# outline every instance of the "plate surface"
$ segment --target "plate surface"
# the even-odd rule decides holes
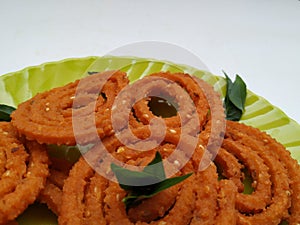
[[[225,92],[225,82],[224,77],[216,76],[206,71],[202,71],[186,65],[179,65],[171,62],[158,60],[133,57],[120,57],[108,56],[102,57],[90,56],[92,57],[67,59],[60,61],[47,63],[37,66],[29,67],[19,71],[0,76],[0,103],[15,106],[38,93],[63,85],[88,75],[88,72],[94,72],[119,69],[127,73],[131,82],[142,77],[152,73],[161,71],[184,72],[198,76],[212,85],[223,97]],[[245,109],[241,122],[251,125],[265,131],[282,144],[291,152],[293,158],[297,159],[300,164],[300,125],[285,114],[278,108],[271,104],[265,99],[248,90]],[[37,224],[52,225],[56,224],[51,216],[45,217],[45,222],[37,221],[33,219],[32,211],[29,217],[26,213],[18,220],[21,225],[29,224],[33,225]]]

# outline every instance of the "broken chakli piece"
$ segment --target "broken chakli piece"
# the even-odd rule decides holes
[[[110,71],[102,73],[97,73],[59,88],[42,93],[23,103],[12,114],[12,124],[17,134],[30,140],[29,145],[42,146],[35,142],[42,144],[69,145],[93,143],[88,151],[84,151],[79,159],[74,165],[63,168],[52,158],[48,180],[45,186],[38,186],[39,201],[46,203],[58,216],[59,224],[197,224],[279,224],[284,221],[290,224],[300,223],[300,171],[298,163],[282,145],[265,133],[255,128],[233,121],[225,121],[222,101],[212,87],[203,81],[187,74],[163,72],[150,75],[134,83],[140,88],[130,89],[125,73],[117,71]],[[236,90],[236,83],[229,81],[227,76],[229,91],[226,100],[231,105],[227,110],[234,108],[242,111],[241,100],[232,97]],[[175,108],[174,113],[164,115],[150,106],[164,103],[167,109]],[[251,189],[250,193],[245,193],[245,179],[250,179]],[[18,215],[13,215],[5,220],[12,220]],[[168,179],[177,182],[167,184]]]

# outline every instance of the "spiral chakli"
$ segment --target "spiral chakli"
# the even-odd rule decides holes
[[[198,147],[191,159],[176,175],[184,174],[192,171],[193,175],[183,182],[158,194],[127,210],[122,200],[126,193],[117,183],[107,180],[97,173],[97,166],[100,166],[102,171],[106,167],[106,173],[112,175],[104,154],[96,154],[96,152],[104,153],[96,147],[89,152],[87,157],[93,157],[93,164],[89,164],[82,158],[75,165],[65,183],[63,196],[62,213],[59,218],[60,224],[82,224],[86,223],[95,224],[201,224],[279,224],[283,221],[293,224],[299,223],[300,216],[299,205],[299,193],[300,185],[299,166],[297,162],[291,158],[289,152],[280,144],[266,134],[256,129],[237,122],[228,121],[224,140],[217,158],[205,170],[199,171],[197,165],[203,155],[203,147],[205,148],[207,141],[207,136],[204,130],[199,138]],[[116,159],[126,162],[128,167],[132,165],[147,165],[153,156],[155,151],[159,151],[167,160],[169,155],[175,149],[175,145],[170,143],[161,144],[158,148],[141,154],[134,150],[122,145],[118,140],[111,138],[103,141],[107,149]],[[246,176],[251,176],[252,193],[243,193],[244,187],[244,180]],[[178,164],[174,160],[173,165]]]
[[[210,203],[219,196],[221,191],[225,192],[233,185],[229,182],[223,182],[219,186],[216,168],[210,161],[213,150],[210,154],[205,155],[206,149],[204,145],[210,143],[210,150],[217,146],[209,142],[205,143],[205,136],[202,137],[202,131],[208,131],[212,140],[217,140],[224,135],[221,122],[224,115],[220,97],[216,94],[211,86],[187,74],[156,73],[135,83],[145,91],[140,94],[136,88],[124,89],[117,97],[112,109],[112,125],[119,128],[114,130],[116,135],[103,138],[100,142],[87,152],[72,168],[63,188],[63,194],[61,210],[59,217],[59,224],[172,224],[196,224],[202,221],[213,221],[217,217],[221,221],[234,211],[234,207],[229,210],[226,206],[227,198],[233,201],[234,194],[220,196],[220,215],[216,214],[217,201]],[[127,210],[121,200],[127,194],[118,184],[110,168],[111,162],[118,163],[128,168],[141,169],[151,161],[157,151],[162,155],[166,175],[181,175],[193,172],[192,176],[185,181],[162,192],[136,206]],[[163,118],[153,113],[148,103],[151,96],[158,96],[177,103],[177,111],[184,110],[182,112],[167,118]],[[205,157],[208,169],[199,171],[199,165]],[[151,125],[152,120],[158,119],[163,121],[164,127]],[[163,138],[152,134],[156,131],[160,131],[163,127],[165,132]],[[221,128],[216,133],[210,132],[213,126]],[[206,213],[214,210],[214,214],[207,217]],[[142,142],[143,151],[139,150]],[[120,139],[120,133],[124,137]],[[213,119],[218,120],[217,124]]]
[[[44,187],[47,177],[49,173],[48,168],[48,156],[45,148],[42,146],[34,142],[27,142],[25,144],[17,139],[17,136],[10,123],[2,122],[0,124],[0,170],[1,177],[0,180],[0,224],[5,224],[9,221],[14,220],[18,216],[31,204],[35,201],[39,193]]]
[[[61,87],[55,88],[45,92],[38,94],[32,98],[20,104],[17,109],[12,115],[12,123],[20,135],[24,135],[28,140],[35,140],[41,143],[61,145],[69,145],[84,144],[92,141],[97,138],[92,135],[91,127],[95,128],[100,138],[101,137],[112,134],[110,115],[111,106],[115,97],[122,88],[128,84],[128,80],[126,74],[119,71],[111,71],[91,75]],[[76,128],[76,134],[73,133]]]
[[[40,94],[20,106],[13,115],[13,123],[19,134],[42,143],[71,144],[93,144],[89,151],[82,151],[82,156],[69,171],[52,165],[46,187],[40,194],[40,201],[45,202],[58,216],[59,225],[104,224],[132,224],[141,225],[154,224],[161,225],[176,224],[180,225],[213,224],[277,225],[283,222],[293,225],[300,224],[300,169],[298,163],[282,145],[265,133],[257,129],[238,122],[225,121],[221,98],[210,85],[198,78],[182,73],[159,72],[143,78],[129,86],[125,73],[117,71],[109,71],[93,75],[71,84]],[[122,200],[128,193],[121,188],[111,168],[111,162],[132,170],[141,170],[153,160],[157,151],[161,154],[167,178],[192,173],[191,177],[149,198],[145,199],[127,209]],[[160,115],[151,105],[156,98],[176,110],[174,114]],[[53,113],[48,102],[53,102]],[[136,183],[124,183],[128,185],[139,185]],[[97,84],[97,80],[104,81]]]
[[[236,196],[235,206],[238,211],[237,216],[237,224],[278,224],[282,221],[288,221],[289,224],[298,224],[300,221],[300,203],[299,199],[300,187],[300,183],[299,166],[296,160],[292,159],[289,152],[280,144],[265,133],[255,128],[239,123],[227,121],[226,132],[224,141],[222,145],[222,149],[216,159],[216,163],[222,168],[222,175],[233,182],[236,186],[240,188]],[[243,194],[241,187],[241,183],[246,175],[247,170],[251,178],[253,191],[249,194]]]

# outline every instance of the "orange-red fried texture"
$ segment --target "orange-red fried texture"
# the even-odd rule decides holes
[[[181,117],[177,114],[171,117],[165,119],[166,125],[170,128],[176,129],[182,125],[185,125],[184,121],[188,122],[191,117],[191,113],[196,113],[193,110],[197,111],[200,127],[204,126],[206,122],[209,109],[210,108],[206,98],[206,93],[201,88],[197,81],[203,83],[204,81],[196,79],[188,74],[178,73],[161,72],[159,73],[151,74],[150,78],[155,77],[165,80],[166,84],[162,86],[155,86],[156,92],[159,93],[167,99],[171,100],[170,104],[174,101],[174,105],[178,104],[179,100],[175,98],[183,98],[183,94],[179,95],[178,89],[182,89],[187,92],[187,93],[194,104],[194,109],[187,109],[185,105],[180,105],[177,107],[181,110],[184,110]],[[148,104],[149,98],[139,102],[134,106],[135,114],[139,120],[145,124],[149,124],[151,120],[156,117],[152,112]],[[172,93],[162,94],[166,90]],[[176,86],[174,90],[171,89],[172,86]],[[152,85],[146,83],[144,85]]]
[[[107,186],[107,182],[104,178],[99,175],[97,175],[84,159],[85,158],[80,158],[78,162],[74,166],[71,171],[69,176],[66,180],[63,190],[62,206],[59,218],[59,224],[63,225],[70,224],[74,225],[91,224],[106,224],[104,217],[103,208],[103,200],[105,196],[103,192]]]
[[[226,180],[221,180],[219,183],[218,195],[217,199],[219,208],[216,219],[215,224],[218,225],[229,225],[236,224],[237,218],[237,212],[235,208],[235,202],[237,190],[237,188],[232,181]]]
[[[1,169],[0,192],[0,224],[4,224],[9,221],[13,220],[25,210],[27,206],[35,201],[40,191],[44,187],[48,173],[48,156],[45,148],[37,143],[31,142],[26,143],[25,147],[16,137],[10,123],[0,122],[0,141]]]
[[[186,114],[182,118],[177,114],[163,119],[167,128],[165,137],[160,142],[157,136],[143,143],[151,134],[149,127],[150,120],[161,117],[154,114],[148,104],[150,98],[132,99],[126,98],[111,108],[120,90],[129,83],[124,72],[107,72],[88,77],[57,89],[38,95],[20,106],[12,116],[14,125],[20,134],[43,143],[65,144],[86,143],[94,140],[93,127],[96,122],[96,137],[100,136],[103,145],[98,143],[77,162],[69,172],[52,164],[51,173],[46,186],[39,197],[59,216],[58,220],[60,225],[105,224],[140,225],[155,224],[160,225],[175,224],[181,225],[212,224],[245,225],[277,225],[283,221],[287,221],[289,225],[300,224],[300,168],[296,160],[292,159],[289,153],[282,145],[265,133],[257,129],[237,122],[226,121],[226,129],[223,133],[223,108],[219,97],[208,84],[187,74],[163,72],[151,75],[156,79],[144,78],[140,82],[150,94],[161,93],[167,97],[176,96],[173,100],[180,99],[181,93],[176,89],[183,88],[187,99],[192,100],[195,109],[178,105]],[[111,157],[130,166],[146,166],[153,158],[157,150],[163,157],[167,174],[181,175],[193,172],[191,176],[183,182],[156,195],[127,210],[122,200],[127,194],[118,184],[103,177],[112,177],[113,173],[110,169]],[[36,171],[32,169],[37,164],[29,161],[39,156],[44,159],[39,171],[40,183],[34,184],[36,197],[47,175],[47,159],[41,145],[29,142],[26,151],[20,142],[15,142],[14,133],[7,123],[3,127],[4,143],[10,147],[1,148],[0,161],[0,173],[5,181],[0,183],[0,197],[9,195],[21,189],[28,189],[27,183]],[[124,133],[127,142],[123,143],[113,135],[111,116],[115,112],[119,112],[116,122],[120,124],[129,117],[130,132]],[[14,219],[20,212],[13,214],[0,204],[0,224]],[[150,150],[140,151],[131,147],[130,131],[139,139],[133,141]],[[251,177],[252,193],[245,194],[244,181],[248,173]],[[17,206],[25,209],[23,202],[32,202],[36,198],[20,195]],[[122,105],[128,100],[136,102],[128,116]],[[100,85],[94,79],[105,80],[111,75],[99,94]],[[200,123],[198,128],[190,116],[195,112]],[[215,148],[219,149],[219,153],[213,162],[208,160],[216,153],[210,150]],[[204,170],[199,170],[200,162],[207,162]],[[224,134],[224,139],[220,147],[218,142]],[[16,145],[22,147],[11,146],[10,137]],[[73,128],[77,132],[74,138]],[[150,147],[154,142],[157,147]],[[13,158],[20,162],[16,164]],[[14,197],[11,202],[16,201]]]
[[[124,204],[121,200],[125,197],[126,193],[122,190],[118,184],[111,182],[107,182],[104,178],[98,175],[85,161],[82,157],[74,166],[65,182],[63,190],[63,198],[61,212],[59,218],[60,224],[80,224],[88,219],[86,215],[91,213],[86,213],[88,207],[92,207],[96,208],[99,215],[96,221],[90,221],[90,223],[111,224],[144,224],[155,221],[156,225],[162,222],[168,222],[174,224],[176,221],[183,224],[188,223],[193,216],[193,210],[195,199],[193,180],[192,178],[184,182],[162,192],[152,198],[144,200],[141,204],[132,209],[127,212]],[[111,153],[115,158],[132,165],[147,165],[153,158],[156,151],[159,151],[164,158],[168,157],[175,149],[176,145],[169,143],[165,143],[153,150],[144,152],[137,151],[124,146],[111,136],[103,140],[103,144],[107,147],[107,151]],[[85,154],[85,158],[90,160],[89,162],[94,168],[99,169],[106,173],[111,173],[108,159],[101,149],[101,145],[93,148]],[[89,199],[93,194],[96,189],[99,193],[96,194],[101,197],[93,206],[88,204]],[[182,170],[184,174],[194,170],[192,163],[188,163]],[[103,182],[98,183],[92,188],[93,180],[98,180],[103,179]],[[168,163],[174,163],[171,156]],[[181,148],[182,157],[185,158],[183,150]],[[159,203],[159,207],[152,206]],[[178,221],[178,215],[181,221]]]
[[[291,224],[296,224],[300,222],[300,211],[296,211],[295,208],[299,207],[299,190],[300,186],[299,177],[299,166],[296,160],[292,159],[289,152],[280,144],[273,139],[268,134],[262,132],[257,129],[240,123],[228,121],[225,140],[223,146],[227,151],[231,153],[241,161],[249,171],[253,180],[252,185],[254,189],[253,193],[247,196],[241,193],[237,194],[236,207],[239,211],[237,220],[237,224],[278,224],[285,219]],[[271,192],[268,195],[265,191],[271,188]],[[260,210],[256,207],[265,205],[264,208]],[[245,157],[242,156],[242,151],[245,151]],[[264,192],[267,196],[262,196]],[[263,175],[267,173],[269,175]]]
[[[67,178],[69,174],[69,170],[71,169],[71,163],[66,160],[52,157],[51,159],[50,157],[51,162],[50,169],[50,175],[47,179],[47,181],[45,187],[41,192],[39,195],[38,200],[42,203],[43,203],[47,204],[48,208],[57,215],[59,215],[62,199],[63,192],[62,192],[65,179]]]
[[[123,224],[149,224],[146,222],[151,222],[154,224],[160,224],[164,223],[176,224],[176,220],[180,224],[188,224],[193,215],[192,211],[195,200],[195,196],[193,190],[193,179],[188,179],[179,185],[164,191],[159,195],[152,199],[148,199],[136,208],[136,216],[132,215],[130,211],[128,215],[125,206],[121,200],[125,197],[126,193],[117,183],[112,182],[108,182],[102,177],[96,174],[92,168],[81,158],[72,169],[69,176],[65,182],[62,206],[59,218],[59,224]],[[159,199],[167,201],[157,207],[153,207]],[[175,195],[172,189],[176,191]]]
[[[73,116],[78,122],[76,128],[78,141],[86,142],[91,141],[90,138],[95,138],[95,135],[91,135],[91,131],[89,127],[93,121],[93,129],[95,125],[99,136],[111,135],[112,131],[110,119],[110,110],[115,97],[122,88],[128,84],[128,80],[126,74],[118,71],[110,71],[89,76],[66,85],[38,94],[27,101],[20,104],[17,109],[12,115],[12,123],[21,135],[25,135],[28,140],[36,140],[41,143],[75,145],[76,143],[73,130],[72,122]]]
[[[194,136],[199,132],[204,129],[208,121],[211,120],[211,112],[214,112],[214,119],[221,121],[224,116],[224,111],[220,97],[209,84],[200,79],[188,74],[180,73],[161,72],[159,73],[151,74],[150,77],[146,77],[141,80],[139,85],[143,86],[149,96],[153,93],[161,95],[166,100],[170,100],[169,104],[174,104],[177,108],[177,112],[181,112],[180,116],[178,113],[169,117],[163,118],[166,125],[166,131],[165,140],[172,142],[179,141],[175,138],[180,136],[177,135],[183,133]],[[141,100],[136,103],[133,108],[133,112],[130,116],[129,122],[135,135],[140,138],[146,138],[150,136],[150,130],[147,128],[153,118],[161,118],[161,116],[156,115],[151,111],[151,107],[149,105],[150,97]],[[122,107],[118,107],[114,110],[122,111]],[[184,102],[182,105],[179,104],[180,100]],[[122,121],[126,118],[124,114]]]

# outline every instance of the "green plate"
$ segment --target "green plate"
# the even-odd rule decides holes
[[[15,106],[40,92],[56,87],[61,86],[75,80],[88,75],[89,72],[101,71],[119,69],[127,73],[131,82],[154,72],[164,71],[179,72],[184,72],[198,76],[214,86],[215,90],[224,96],[225,86],[225,81],[223,77],[216,76],[206,71],[202,71],[186,65],[179,65],[171,62],[158,60],[133,57],[119,57],[109,56],[101,57],[91,56],[93,57],[67,59],[60,61],[47,63],[37,66],[29,67],[19,71],[0,76],[0,103]],[[300,162],[300,125],[285,114],[278,108],[271,104],[265,99],[248,90],[245,111],[241,120],[245,124],[251,125],[269,133],[275,139],[280,142],[291,152],[292,156]],[[57,224],[55,218],[45,209],[40,206],[38,211],[33,206],[26,211],[18,220],[21,225],[42,225],[52,225]],[[38,212],[39,216],[33,215],[31,211]]]

